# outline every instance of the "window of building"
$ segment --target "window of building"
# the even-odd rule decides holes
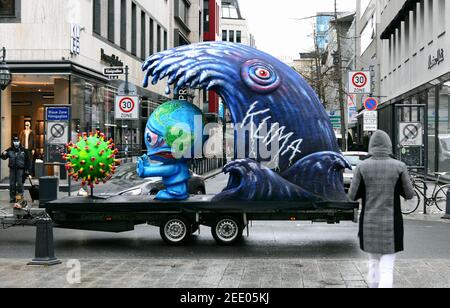
[[[150,30],[149,28],[150,34],[149,38],[150,42],[150,48],[149,55],[153,55],[154,51],[154,22],[152,18],[150,18]]]
[[[15,0],[0,0],[0,16],[3,17],[14,17],[15,15]]]
[[[93,5],[93,32],[97,34],[101,35],[101,0],[94,0]]]
[[[108,0],[108,40],[112,42],[116,41],[115,40],[115,0]]]
[[[176,7],[175,13],[175,17],[180,21],[186,26],[188,26],[188,17],[189,9],[190,5],[188,1],[184,0],[177,0],[178,4]]]
[[[435,162],[436,150],[436,122],[437,118],[436,109],[436,90],[433,86],[427,93],[428,97],[428,162],[429,172],[432,173],[437,171]]]
[[[367,24],[361,33],[361,55],[364,54],[364,53],[376,37],[376,24],[375,15],[373,15],[369,20]]]
[[[120,44],[121,48],[126,49],[127,49],[127,0],[121,0],[121,42]]]
[[[229,42],[234,42],[234,30],[230,30],[229,33]]]
[[[164,43],[163,47],[165,51],[166,50],[168,49],[168,35],[167,31],[164,31]]]
[[[210,17],[209,4],[209,0],[204,0],[203,17],[204,32],[211,32],[209,31],[210,25]]]
[[[228,4],[223,4],[222,7],[222,17],[225,18],[235,19],[239,19],[239,15],[237,9],[234,5]]]
[[[228,34],[227,30],[222,30],[222,41],[228,41],[228,37],[227,32]]]
[[[146,24],[147,26],[146,20],[146,16],[145,12],[141,11],[141,57],[143,60],[147,56],[146,53],[146,41],[147,37],[146,32]]]
[[[157,27],[157,52],[160,52],[161,50],[161,27],[159,24]]]
[[[450,112],[450,81],[441,85],[439,91],[438,130],[438,168],[437,168],[439,172],[450,172],[450,123],[449,118]]]
[[[242,41],[242,32],[240,31],[236,31],[236,41],[237,43],[241,43]]]
[[[132,6],[132,12],[131,31],[131,37],[132,41],[131,42],[131,52],[133,55],[137,55],[137,7],[135,3],[133,1]]]

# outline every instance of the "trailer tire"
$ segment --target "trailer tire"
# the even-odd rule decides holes
[[[160,235],[163,240],[168,244],[172,246],[181,246],[186,244],[190,240],[192,235],[191,230],[191,225],[188,220],[184,217],[180,216],[170,216],[163,220],[160,226]]]
[[[234,217],[229,216],[225,216],[220,218],[216,220],[211,229],[212,235],[218,244],[222,246],[230,246],[234,245],[239,242],[242,238],[243,232],[244,227],[242,222],[238,219]]]

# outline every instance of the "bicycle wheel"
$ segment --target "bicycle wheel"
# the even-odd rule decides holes
[[[447,197],[447,192],[450,191],[450,185],[444,185],[437,191],[434,197],[434,201],[436,206],[439,211],[443,211],[446,209]]]
[[[412,200],[407,200],[403,198],[401,198],[401,210],[404,215],[408,215],[411,214],[417,210],[421,202],[421,198],[418,192],[416,191],[415,190],[415,195]]]

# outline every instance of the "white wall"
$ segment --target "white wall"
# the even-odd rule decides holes
[[[383,62],[381,68],[381,89],[383,96],[387,96],[382,101],[388,101],[399,96],[447,73],[450,72],[450,4],[445,0],[426,0],[423,7],[418,3],[417,10],[418,14],[410,14],[410,24],[404,23],[402,26],[390,40],[382,40],[382,55]],[[444,62],[430,69],[428,67],[429,59],[430,55],[435,57],[440,48],[444,49],[444,54],[445,58]],[[390,1],[384,11],[392,15],[392,10],[397,7],[397,1]],[[390,21],[384,17],[381,27],[385,28]],[[424,19],[421,18],[420,10],[424,10]],[[434,3],[431,11],[430,3]],[[445,10],[441,5],[446,4]],[[395,48],[391,47],[395,44]]]

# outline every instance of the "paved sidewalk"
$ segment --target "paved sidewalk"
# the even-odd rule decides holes
[[[25,265],[27,260],[14,260],[2,259],[0,263],[0,288],[7,287],[80,287],[84,288],[95,287],[132,287],[197,288],[202,287],[217,288],[367,288],[366,275],[366,262],[362,260],[358,261],[334,260],[295,260],[291,259],[273,260],[268,259],[218,260],[163,260],[159,259],[143,260],[81,260],[81,284],[68,284],[67,279],[68,273],[67,260],[60,265],[52,267],[30,267]],[[450,288],[450,260],[399,260],[396,265],[395,282],[395,288]]]

